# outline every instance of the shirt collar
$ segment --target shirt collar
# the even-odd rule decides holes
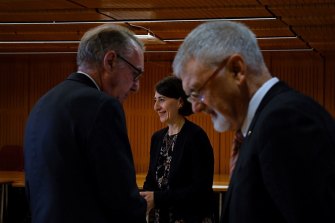
[[[244,137],[247,135],[247,132],[250,126],[251,122],[254,117],[256,111],[260,104],[260,103],[265,95],[270,89],[271,87],[279,81],[279,79],[275,77],[273,77],[264,83],[256,92],[251,99],[249,103],[247,114],[247,115],[243,123],[241,130]]]
[[[77,71],[77,73],[79,73],[83,74],[89,78],[95,85],[99,91],[101,91],[100,87],[98,85],[95,81],[90,75],[86,73],[81,71]]]

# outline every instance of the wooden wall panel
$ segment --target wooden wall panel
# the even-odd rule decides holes
[[[325,94],[324,99],[325,97],[325,100],[324,105],[327,110],[332,113],[332,114],[335,119],[335,62],[334,64],[335,59],[335,55],[333,55],[328,57],[327,56],[325,63],[325,67],[326,73],[324,90]]]
[[[72,72],[76,71],[76,64],[75,60],[76,56],[73,54],[66,54],[62,55],[34,55],[30,58],[29,85],[29,111],[32,107],[40,97],[57,84],[66,79],[68,75]]]
[[[26,97],[28,92],[28,88],[27,84],[28,80],[29,65],[25,59],[21,60],[23,61],[13,60],[12,56],[1,58],[0,73],[0,127],[1,131],[0,138],[0,147],[6,144],[17,144],[21,145],[23,142],[23,136],[24,122],[27,116],[28,112],[27,106],[28,104],[28,98]]]
[[[281,80],[285,81],[289,85],[299,91],[311,97],[315,100],[319,102],[320,104],[324,104],[324,96],[325,98],[324,89],[325,76],[324,63],[323,58],[316,54],[312,53],[274,53],[270,55],[271,59],[271,63],[270,68],[272,75],[277,77]]]
[[[26,119],[29,112],[36,100],[52,87],[60,82],[72,72],[76,70],[75,55],[66,54],[62,55],[0,55],[0,146],[7,144],[23,144],[23,133]],[[334,56],[325,58],[313,53],[292,53],[286,52],[276,53],[272,52],[264,54],[266,62],[273,75],[277,76],[294,88],[314,98],[328,110],[335,118],[335,69]],[[154,87],[157,81],[171,73],[171,61],[157,60],[145,61],[145,73],[141,81],[140,91],[130,96],[124,104],[130,141],[133,152],[136,170],[145,173],[148,167],[151,135],[157,130],[163,127],[153,107]],[[229,166],[230,149],[233,136],[233,132],[221,133],[215,132],[209,116],[202,114],[197,114],[189,116],[189,119],[200,125],[207,133],[214,149],[216,173],[229,173]],[[146,59],[151,58],[146,55]]]
[[[1,143],[0,148],[4,145],[22,145],[23,143],[23,134],[24,130],[25,122],[27,115],[25,111],[22,112],[18,111],[1,111],[0,114],[0,122],[1,130],[0,141]]]
[[[230,162],[231,150],[234,134],[233,132],[229,131],[230,132],[221,133],[220,136],[220,146],[219,165],[219,172],[216,173],[218,173],[229,174],[230,170]]]
[[[32,107],[36,102],[38,98],[42,96],[45,92],[65,78],[67,75],[75,69],[75,55],[0,55],[0,91],[1,95],[0,102],[0,147],[9,144],[15,144],[22,145],[25,122]]]

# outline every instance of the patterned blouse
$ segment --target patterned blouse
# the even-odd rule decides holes
[[[157,164],[156,175],[156,180],[158,184],[159,189],[161,190],[165,190],[169,189],[168,179],[170,171],[170,165],[171,165],[173,149],[177,139],[178,134],[173,135],[169,136],[167,132],[164,137]],[[172,218],[171,213],[169,210],[165,210],[155,209],[154,223],[167,223],[174,222]]]
[[[157,163],[156,174],[156,179],[158,186],[161,191],[168,190],[169,188],[168,180],[170,171],[170,167],[172,160],[173,156],[172,156],[178,135],[178,134],[173,135],[169,136],[167,132],[163,138],[163,142],[160,151]],[[154,214],[153,219],[149,220],[150,223],[153,220],[154,223],[188,223],[181,219],[174,219],[171,210],[167,209],[160,209],[154,208]],[[202,223],[212,223],[211,218],[205,218],[200,221]]]

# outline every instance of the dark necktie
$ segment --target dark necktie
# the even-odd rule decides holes
[[[239,149],[244,139],[243,135],[241,131],[242,130],[237,130],[239,131],[236,131],[234,138],[231,152],[230,167],[230,175],[232,175],[237,159],[238,159]]]

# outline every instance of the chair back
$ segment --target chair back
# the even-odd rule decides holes
[[[24,167],[23,148],[22,146],[18,145],[4,145],[0,150],[0,170],[7,171],[23,171]]]

